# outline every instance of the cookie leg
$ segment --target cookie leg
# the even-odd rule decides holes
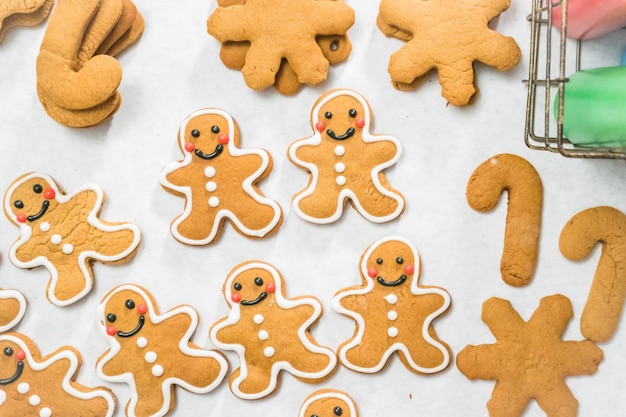
[[[301,372],[310,373],[319,373],[327,369],[331,364],[331,357],[328,355],[308,351],[303,346],[299,353],[293,355],[288,361],[294,368]],[[305,378],[302,380],[311,379],[309,378]]]
[[[280,218],[280,214],[275,207],[265,204],[261,204],[251,198],[247,203],[232,209],[236,217],[236,225],[239,229],[242,227],[251,231],[259,231],[264,229],[271,228],[272,224],[277,222]]]
[[[216,213],[214,210],[202,212],[198,210],[194,211],[192,210],[187,218],[177,220],[173,226],[178,233],[187,239],[198,240],[202,240],[212,236],[214,237],[217,235],[220,223],[216,218]]]
[[[536,399],[539,405],[546,413],[549,417],[576,417],[578,409],[578,402],[574,397],[568,387],[564,383],[560,383],[550,389],[548,393],[541,392],[536,395]]]
[[[172,406],[172,400],[169,404],[165,404],[165,399],[163,395],[163,389],[162,384],[156,383],[152,380],[148,379],[144,384],[139,383],[136,385],[137,395],[137,400],[133,413],[129,413],[127,409],[127,415],[144,416],[154,416],[165,406],[169,407],[165,410],[169,410]],[[170,399],[172,399],[174,395],[174,387],[170,385]],[[157,415],[164,415],[162,412]]]
[[[343,201],[339,201],[339,197],[336,192],[333,192],[331,187],[318,186],[315,191],[311,194],[302,198],[297,198],[296,203],[298,208],[306,215],[318,219],[328,219],[334,216],[338,211],[342,211],[338,204],[343,204]]]
[[[232,391],[240,391],[245,394],[252,395],[266,391],[272,384],[276,385],[277,381],[272,381],[273,378],[270,372],[263,371],[263,369],[271,369],[270,365],[251,366],[247,363],[247,375],[244,379],[240,380],[240,368],[235,371],[231,377],[230,381]]]
[[[258,47],[253,43],[248,50],[246,57],[246,64],[242,67],[241,71],[244,77],[246,84],[251,88],[257,90],[262,90],[274,84],[276,74],[280,68],[281,60],[281,56],[267,52],[272,48]]]
[[[411,335],[411,338],[405,338],[404,343],[407,348],[410,357],[407,357],[405,352],[401,351],[398,352],[400,359],[408,369],[412,369],[418,372],[428,372],[425,370],[434,369],[446,365],[449,361],[449,356],[444,355],[444,348],[433,345],[429,343],[421,337],[415,337],[415,335]]]
[[[50,282],[48,290],[48,297],[56,300],[62,303],[67,302],[84,293],[88,292],[92,285],[91,268],[87,261],[83,267],[89,272],[87,276],[84,275],[76,255],[73,259],[63,263],[59,263],[55,264],[57,276],[56,282]]]
[[[521,416],[525,409],[527,408],[530,397],[521,392],[520,391],[519,382],[507,380],[505,383],[501,380],[496,382],[491,399],[487,402],[487,407],[490,417],[500,417]]]
[[[296,74],[299,82],[305,84],[316,85],[326,80],[329,66],[329,62],[325,57],[317,43],[312,43],[309,45],[302,45],[301,49],[298,50],[298,56],[288,56],[287,60]]]
[[[367,337],[367,339],[365,334],[360,344],[346,350],[341,349],[340,353],[340,357],[346,366],[350,367],[357,367],[367,369],[374,369],[383,365],[384,356],[389,347],[384,343],[378,343],[377,337]],[[346,360],[348,364],[345,363]]]
[[[474,82],[474,73],[473,66],[471,61],[458,60],[454,65],[440,65],[438,68],[439,81],[442,88],[442,96],[451,104],[457,106],[463,106],[469,104],[471,100],[477,92]]]
[[[386,183],[389,195],[382,193],[374,184],[370,183],[369,185],[358,190],[356,194],[358,201],[353,202],[368,214],[374,217],[384,217],[389,216],[395,213],[400,213],[404,204],[404,200],[401,195],[392,192]]]

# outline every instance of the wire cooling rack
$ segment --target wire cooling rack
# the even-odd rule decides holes
[[[555,152],[567,157],[588,158],[626,159],[626,149],[621,148],[587,147],[575,145],[563,135],[564,93],[569,79],[565,76],[581,69],[581,52],[584,42],[567,39],[567,0],[553,3],[549,0],[532,0],[533,7],[528,19],[531,25],[529,71],[528,80],[524,80],[528,87],[525,130],[525,141],[527,146],[532,149]],[[560,29],[553,28],[552,21],[553,8],[561,5],[562,21]]]

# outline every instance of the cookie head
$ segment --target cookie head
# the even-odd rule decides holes
[[[107,334],[113,337],[124,339],[140,334],[144,326],[149,320],[149,315],[148,302],[140,293],[127,289],[112,295],[106,304],[104,311],[104,322]]]
[[[412,248],[403,242],[396,240],[391,240],[382,243],[373,249],[365,261],[365,266],[367,273],[367,277],[374,280],[376,284],[385,287],[397,287],[411,281],[416,269],[416,265],[415,256]]]
[[[238,135],[238,131],[233,119],[227,114],[221,111],[212,109],[205,109],[191,115],[182,123],[180,134],[180,144],[183,150],[192,155],[192,160],[209,161],[218,158],[228,150],[229,145],[233,143],[237,147]]]
[[[358,413],[353,400],[346,394],[338,390],[326,389],[322,389],[312,394],[305,400],[300,409],[299,417],[358,417]]]
[[[313,118],[314,122],[314,128],[321,134],[324,139],[328,139],[339,142],[348,140],[353,137],[360,137],[362,131],[368,123],[369,119],[368,110],[364,100],[356,94],[348,91],[343,91],[339,93],[335,92],[322,96],[319,101]]]
[[[276,282],[270,271],[257,268],[253,268],[245,271],[237,275],[231,280],[228,288],[227,295],[231,303],[240,305],[243,308],[251,307],[269,303],[273,303],[274,295],[276,291]]]
[[[27,224],[31,226],[40,222],[45,221],[46,216],[49,212],[53,211],[57,204],[56,196],[58,192],[57,188],[49,181],[43,177],[33,176],[26,176],[17,182],[9,190],[5,199],[5,209],[10,219],[18,224]]]
[[[15,342],[7,340],[0,340],[0,389],[3,386],[15,383],[21,378],[26,366],[26,351]]]

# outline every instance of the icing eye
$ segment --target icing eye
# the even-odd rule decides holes
[[[24,203],[20,200],[15,200],[13,204],[15,208],[22,209],[24,208]]]
[[[313,414],[309,417],[319,417],[315,414]]]
[[[325,114],[324,115],[326,119],[331,119],[332,117],[332,112],[325,112]]]
[[[403,264],[404,260],[402,257],[398,257],[397,256],[396,261],[398,264]]]
[[[348,113],[349,113],[349,116],[353,118],[356,117],[357,113],[358,112],[354,109],[350,109]]]
[[[334,414],[337,416],[341,416],[343,412],[341,407],[337,406],[333,409]]]
[[[217,125],[213,125],[211,128],[211,131],[216,134],[220,132],[220,130],[218,126]]]
[[[130,309],[131,310],[135,308],[135,304],[133,300],[131,299],[127,299],[125,303],[126,308]]]
[[[43,191],[43,187],[39,184],[35,184],[34,186],[33,184],[33,191],[38,194],[42,192]]]
[[[254,280],[254,281],[257,286],[261,286],[263,285],[263,281],[262,278],[258,277],[257,276]]]
[[[200,136],[200,131],[196,129],[193,129],[191,132],[192,137],[196,138]]]
[[[242,284],[240,283],[235,283],[233,287],[235,290],[240,291],[242,288]]]
[[[3,352],[7,356],[12,356],[14,352],[12,348],[10,347],[6,347]]]
[[[116,316],[116,315],[112,313],[108,313],[106,317],[107,321],[111,323],[115,322],[117,317]]]
[[[381,264],[383,263],[383,259],[382,258],[378,258],[376,261],[376,263],[380,265]]]

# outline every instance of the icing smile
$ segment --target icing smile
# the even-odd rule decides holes
[[[116,333],[120,337],[129,337],[133,336],[139,332],[142,328],[145,322],[145,316],[140,314],[139,319],[137,326],[134,329],[129,332],[122,332],[121,330]]]
[[[398,286],[405,282],[407,279],[407,275],[402,274],[397,280],[393,281],[387,281],[385,280],[380,276],[377,277],[377,282],[382,285],[385,286],[389,287]]]
[[[249,306],[257,304],[264,300],[268,296],[267,292],[262,292],[256,299],[252,300],[241,300],[240,304],[241,303],[243,305]]]
[[[344,134],[340,135],[336,135],[333,130],[329,129],[326,132],[328,136],[335,140],[345,140],[351,137],[355,134],[355,130],[353,127],[349,127]]]
[[[213,152],[208,154],[204,153],[199,149],[195,149],[194,151],[195,155],[202,159],[207,160],[213,159],[221,154],[224,148],[223,144],[218,144]]]
[[[10,377],[6,379],[0,379],[0,385],[7,385],[19,379],[23,371],[24,367],[24,362],[20,360],[17,364],[16,370],[14,374]]]
[[[31,222],[36,220],[40,218],[46,213],[50,203],[46,200],[47,201],[43,201],[42,206],[40,210],[37,214],[28,216],[27,220]]]

